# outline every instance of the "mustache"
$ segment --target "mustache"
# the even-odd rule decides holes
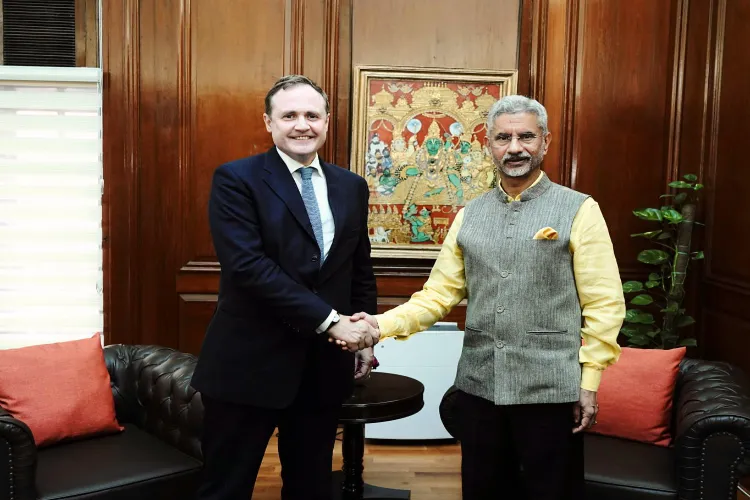
[[[525,152],[518,154],[505,154],[502,159],[502,164],[512,161],[526,160],[530,160],[533,158],[529,153]]]

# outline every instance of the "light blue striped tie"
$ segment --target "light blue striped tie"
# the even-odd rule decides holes
[[[311,177],[315,167],[303,167],[299,169],[302,180],[302,190],[301,194],[312,226],[315,237],[321,253],[319,261],[321,266],[324,259],[324,245],[322,225],[319,208]]]

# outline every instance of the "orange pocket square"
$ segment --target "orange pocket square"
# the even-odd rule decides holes
[[[558,233],[552,227],[546,227],[539,230],[533,237],[534,240],[554,240],[558,239]]]

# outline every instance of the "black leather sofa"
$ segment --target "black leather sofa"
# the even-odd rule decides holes
[[[586,499],[627,500],[673,499],[686,500],[736,500],[738,479],[750,472],[750,384],[744,373],[735,367],[726,363],[684,359],[681,363],[673,407],[673,446],[668,448],[588,433],[584,436]],[[458,440],[454,419],[456,390],[453,386],[444,394],[440,407],[441,420],[450,434]]]
[[[188,499],[194,494],[202,466],[199,436],[202,428],[203,408],[200,396],[189,385],[196,360],[194,356],[163,347],[112,345],[104,349],[119,423],[126,428],[122,433],[69,441],[38,450],[27,426],[0,408],[0,500],[62,499],[155,500]]]

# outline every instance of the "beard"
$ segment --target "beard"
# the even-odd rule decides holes
[[[495,160],[496,168],[506,177],[518,178],[525,177],[529,175],[540,167],[542,162],[543,156],[541,152],[537,155],[533,156],[526,152],[519,154],[505,154],[499,161]],[[508,162],[523,161],[517,166],[509,166]]]

